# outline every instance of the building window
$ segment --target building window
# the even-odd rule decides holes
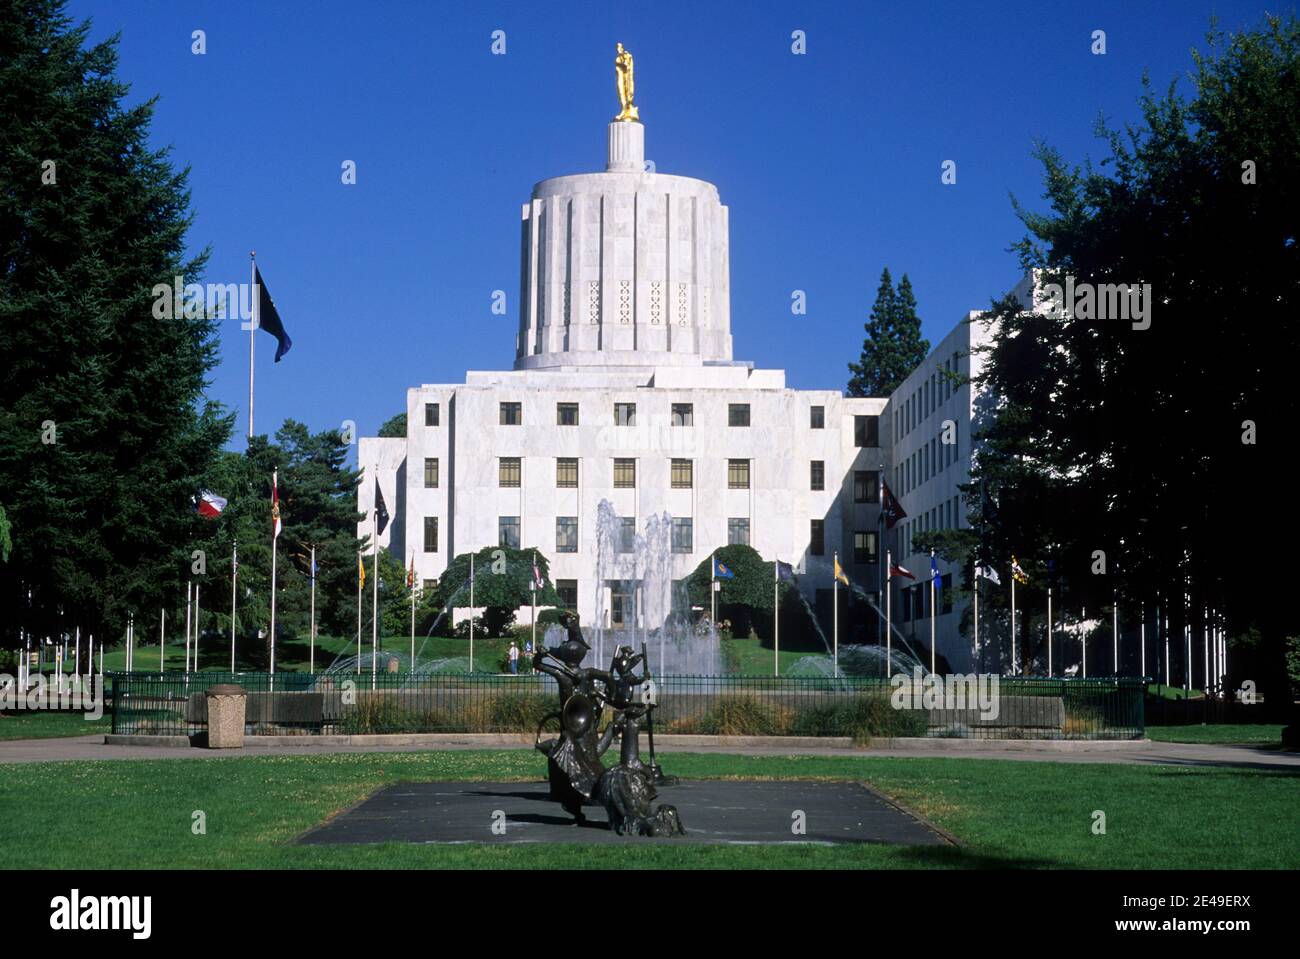
[[[556,488],[577,488],[579,484],[579,462],[577,458],[556,458]]]
[[[578,517],[556,517],[556,553],[576,553],[578,549]]]
[[[615,458],[614,463],[614,488],[636,488],[636,460],[632,458]]]
[[[619,517],[619,538],[616,550],[621,553],[630,553],[634,551],[636,534],[634,517]]]
[[[522,418],[521,403],[515,402],[501,402],[499,405],[499,425],[522,425]]]
[[[671,409],[671,425],[675,427],[682,426],[686,427],[693,426],[693,405],[688,403],[673,403]]]
[[[620,627],[633,625],[635,621],[634,603],[635,599],[635,584],[620,580],[609,580],[608,584],[611,596],[610,611],[610,622],[612,627]]]
[[[424,458],[424,488],[438,488],[439,484],[439,462],[438,458]]]
[[[559,598],[561,608],[570,611],[576,611],[578,598],[577,580],[555,580],[555,588]]]
[[[693,461],[688,459],[672,459],[671,466],[670,484],[672,489],[689,489],[693,487]]]
[[[855,445],[860,448],[867,447],[879,447],[879,415],[855,415],[854,419],[855,439]]]
[[[825,527],[824,520],[818,519],[814,519],[810,521],[810,542],[809,551],[811,555],[818,556],[823,556],[825,551]]]
[[[728,518],[728,545],[749,545],[750,531],[750,522],[748,518]]]
[[[424,593],[428,594],[437,589],[439,580],[436,578],[431,579],[422,579],[422,588]]]
[[[861,564],[870,564],[877,562],[877,533],[873,531],[854,531],[854,562]]]
[[[672,518],[671,547],[673,553],[693,553],[693,518]]]
[[[878,473],[873,471],[854,470],[854,503],[877,503],[879,499],[879,490]]]
[[[518,488],[521,484],[521,459],[517,457],[501,457],[499,461],[499,487],[504,488]]]
[[[440,419],[440,408],[439,403],[434,402],[424,403],[425,419],[425,425],[428,427],[435,427],[439,425]]]
[[[728,464],[728,489],[750,489],[750,461],[746,459],[729,459]]]
[[[438,539],[439,521],[438,517],[425,517],[424,522],[423,551],[429,553],[436,553],[438,550]]]
[[[579,408],[577,403],[557,403],[557,425],[562,426],[579,426]]]
[[[634,403],[616,403],[614,409],[614,419],[615,425],[622,426],[635,426],[635,421],[636,407]]]
[[[825,487],[825,470],[824,461],[811,461],[810,478],[810,489],[814,491],[822,491]]]
[[[824,429],[825,421],[825,415],[824,406],[810,406],[810,429]]]
[[[500,516],[499,521],[499,532],[498,545],[502,547],[518,549],[520,542],[520,518],[516,516]]]
[[[728,409],[728,423],[729,427],[750,427],[750,404],[729,404]]]

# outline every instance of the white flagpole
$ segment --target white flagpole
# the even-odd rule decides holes
[[[232,591],[231,614],[231,674],[236,671],[236,622],[237,600],[237,577],[238,573],[237,552],[237,541],[232,541]],[[195,671],[198,672],[198,659],[195,655]]]
[[[833,555],[833,669],[833,675],[838,679],[838,572],[840,568],[838,562],[838,552],[834,550]]]
[[[415,643],[414,645],[416,596],[414,579],[410,585],[411,601],[411,643],[410,660],[408,668],[409,671],[414,671],[415,663]],[[534,620],[533,635],[535,641],[535,622],[536,618],[535,603],[535,591],[534,593]]]
[[[200,584],[196,582],[194,585],[194,635],[193,652],[196,671],[199,655],[199,648],[200,630],[199,626],[200,614]]]
[[[378,624],[377,598],[378,576],[377,572],[378,554],[377,502],[372,511],[372,529],[374,533],[372,544],[372,574],[373,578],[372,587],[372,690],[376,689],[377,679],[377,658]]]
[[[315,544],[311,548],[311,589],[310,612],[309,645],[309,673],[314,676],[314,643],[316,632],[315,609],[316,587],[316,579],[317,575],[315,557]]]
[[[779,676],[779,558],[774,557],[774,676]],[[837,645],[836,647],[834,665],[834,675],[838,675]]]
[[[271,577],[270,621],[270,673],[273,678],[275,672],[276,616],[276,597],[278,546],[278,529],[276,528],[278,517],[273,517],[273,547]],[[276,504],[278,508],[278,470],[274,470],[273,475],[273,492],[277,498]]]
[[[1013,568],[1011,576],[1011,605],[1010,624],[1011,646],[1011,668],[1013,676],[1017,673],[1016,646],[1015,640],[1016,634],[1016,614],[1015,592],[1016,580]]]
[[[1211,682],[1210,677],[1209,636],[1209,629],[1208,620],[1203,609],[1202,624],[1203,646],[1203,692],[1208,699]]]
[[[74,660],[74,684],[80,685],[80,674],[79,670],[80,662],[80,628],[78,624],[75,631]]]
[[[1052,588],[1049,584],[1047,588],[1047,621],[1046,625],[1047,641],[1047,674],[1050,679],[1053,674],[1053,660],[1052,609]],[[1083,675],[1086,676],[1086,645],[1085,648],[1085,662]]]
[[[165,608],[160,608],[160,672],[165,672]]]
[[[935,601],[936,597],[935,588],[935,577],[932,570],[930,578],[930,590],[931,650],[931,674],[935,673],[937,657],[936,644],[936,634],[937,612]],[[932,548],[930,554],[933,566],[934,551]]]
[[[1147,675],[1146,666],[1145,629],[1145,609],[1144,607],[1140,631],[1141,653],[1140,674],[1143,678]]]
[[[1119,676],[1118,651],[1118,606],[1117,593],[1113,593],[1113,676]]]
[[[254,336],[260,322],[259,293],[256,278],[255,251],[250,253],[250,277],[252,321],[250,325],[249,372],[249,386],[248,437],[252,438],[254,430],[253,406],[254,402]]]
[[[128,620],[128,643],[127,668],[128,672],[133,672],[134,633],[133,624],[133,613]]]
[[[186,619],[185,622],[185,672],[187,675],[190,670],[191,644],[192,600],[192,581],[187,581]]]
[[[886,562],[885,598],[886,614],[886,648],[885,679],[892,677],[892,552],[887,549]]]
[[[1171,675],[1170,658],[1169,637],[1168,624],[1165,622],[1164,637],[1165,688],[1170,685]],[[1160,628],[1159,607],[1157,607],[1157,632],[1159,637]]]
[[[978,605],[978,584],[980,573],[980,568],[976,562],[973,573],[973,621],[974,625],[973,632],[973,637],[976,660],[980,663],[979,630]]]
[[[359,549],[357,553],[358,565],[357,592],[357,640],[356,673],[360,675],[361,669],[362,643],[361,637],[362,615],[362,586],[363,558]]]
[[[471,552],[470,559],[470,608],[469,631],[469,665],[468,670],[471,674],[474,670],[474,628],[475,596],[474,556]]]
[[[716,632],[717,627],[716,606],[716,594],[717,590],[716,569],[716,549],[710,558],[711,573],[710,586],[711,607],[710,616],[711,628]]]
[[[537,620],[536,597],[536,575],[533,579],[532,600],[532,647],[535,652],[537,648],[536,630]],[[661,630],[661,676],[663,667],[664,658],[663,635],[666,631]],[[534,550],[533,563],[534,570],[536,570],[536,550]],[[414,592],[413,594],[413,611],[414,609]]]

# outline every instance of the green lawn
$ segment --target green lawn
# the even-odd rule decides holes
[[[755,637],[723,639],[720,642],[723,654],[725,671],[732,674],[759,676],[773,675],[774,661],[773,650],[762,646],[760,640]],[[829,662],[830,656],[802,651],[793,651],[782,649],[779,655],[781,675],[786,675],[795,662],[809,656],[817,656]]]
[[[1204,699],[1203,691],[1193,689],[1189,692],[1180,687],[1152,683],[1147,686],[1147,697],[1175,701]]]
[[[1146,726],[1146,734],[1149,739],[1160,742],[1222,744],[1269,744],[1280,745],[1283,726],[1279,724],[1195,724],[1191,725]]]
[[[0,741],[9,740],[78,736],[96,733],[104,734],[111,731],[111,712],[107,712],[99,720],[89,721],[80,712],[46,711],[24,711],[7,712],[0,716]]]
[[[292,838],[386,783],[417,780],[536,780],[544,774],[543,758],[526,750],[81,762],[7,766],[0,802],[6,868],[365,868],[588,868],[595,853],[606,867],[770,868],[1059,867],[1138,869],[1161,868],[1300,868],[1300,846],[1286,839],[1300,832],[1300,777],[1273,771],[1195,767],[1044,763],[940,758],[783,757],[677,754],[662,757],[669,772],[692,778],[796,778],[865,780],[954,833],[966,844],[963,848],[672,845],[630,842],[598,848],[576,844],[503,846],[388,844],[364,847],[309,847],[288,845]],[[32,809],[41,808],[41,842],[18,842]],[[206,815],[206,836],[191,833],[192,814],[199,809]],[[1092,834],[1094,810],[1106,813],[1106,835]],[[691,811],[681,809],[688,830]]]

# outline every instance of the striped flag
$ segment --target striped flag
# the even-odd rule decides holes
[[[278,469],[273,474],[272,503],[273,533],[273,539],[279,538],[282,528],[282,524],[278,493]]]

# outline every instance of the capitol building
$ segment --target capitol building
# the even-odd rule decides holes
[[[550,560],[549,574],[563,602],[587,624],[628,625],[639,613],[626,579],[598,581],[596,521],[601,501],[609,501],[628,540],[655,514],[671,516],[671,577],[683,579],[720,547],[740,543],[793,566],[809,601],[827,608],[835,554],[854,585],[877,597],[885,545],[880,540],[881,483],[886,481],[908,515],[886,534],[895,560],[910,567],[921,587],[893,591],[894,625],[929,646],[928,556],[911,555],[911,537],[924,530],[966,524],[957,485],[968,481],[974,400],[970,386],[954,387],[945,372],[974,375],[972,349],[986,334],[981,323],[960,321],[892,397],[848,398],[839,390],[796,390],[786,386],[785,372],[734,359],[729,286],[729,217],[715,184],[645,169],[643,124],[636,118],[610,122],[605,170],[541,180],[521,208],[521,308],[515,355],[511,369],[466,372],[464,382],[409,387],[406,437],[359,439],[359,511],[370,517],[376,477],[392,519],[378,540],[427,584],[441,576],[454,556],[497,545],[537,549]],[[963,604],[949,600],[938,608],[937,647],[954,668],[971,669],[976,654],[958,628]],[[956,422],[956,444],[941,443],[941,424]],[[374,532],[368,518],[357,527],[360,537]],[[950,584],[961,578],[941,564]]]

